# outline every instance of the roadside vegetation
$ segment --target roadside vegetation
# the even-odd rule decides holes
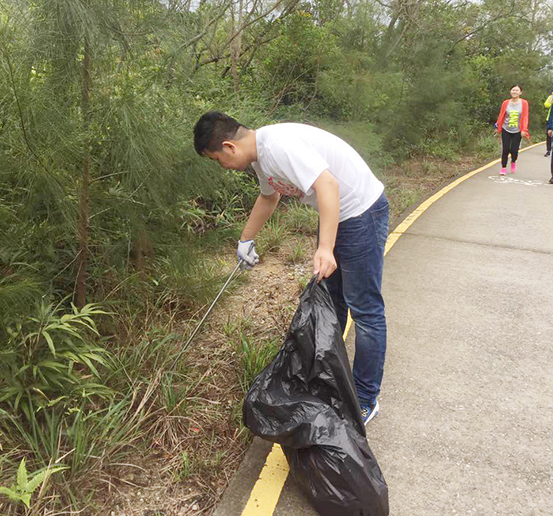
[[[278,349],[302,287],[308,282],[317,221],[314,211],[288,201],[273,216],[256,241],[265,267],[274,267],[274,278],[245,273],[232,282],[207,328],[185,349],[187,339],[235,265],[234,244],[258,192],[253,173],[224,171],[193,153],[192,125],[206,109],[224,110],[251,127],[282,121],[312,122],[351,142],[386,185],[393,219],[444,183],[499,153],[490,127],[511,84],[519,82],[531,106],[534,134],[543,130],[542,103],[553,83],[550,66],[553,22],[545,0],[487,0],[483,2],[417,1],[238,2],[166,0],[0,0],[0,514],[103,514],[116,507],[122,515],[147,507],[173,514],[210,514],[250,438],[241,423],[241,402],[249,385]]]

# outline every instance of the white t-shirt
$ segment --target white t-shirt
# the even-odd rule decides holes
[[[275,192],[295,197],[318,210],[316,192],[312,189],[312,185],[323,171],[329,170],[339,184],[339,222],[359,215],[366,211],[382,194],[384,187],[358,153],[348,144],[333,134],[312,126],[294,123],[284,123],[262,127],[256,131],[257,161],[251,164],[259,177],[261,194],[269,195]]]

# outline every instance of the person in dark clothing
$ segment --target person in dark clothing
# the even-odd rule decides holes
[[[544,107],[548,110],[546,118],[546,150],[545,157],[551,156],[552,138],[547,128],[551,113],[553,104],[553,91],[548,97],[544,103]]]
[[[553,137],[553,115],[552,111],[550,111],[547,123],[547,133],[550,139]],[[549,181],[550,184],[553,184],[553,155],[551,158],[551,177]]]

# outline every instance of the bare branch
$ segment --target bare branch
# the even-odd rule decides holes
[[[473,36],[499,20],[511,17],[515,12],[515,0],[511,0],[511,4],[510,8],[507,12],[499,14],[484,23],[475,29],[471,31],[466,34],[461,38],[455,41],[448,52],[449,55],[454,49],[457,45]]]

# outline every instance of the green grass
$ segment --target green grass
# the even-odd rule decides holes
[[[274,252],[278,251],[286,239],[289,235],[288,227],[283,222],[283,217],[281,211],[276,211],[265,225],[256,238],[256,249],[259,255],[262,256],[270,252]]]
[[[160,385],[162,403],[166,412],[172,416],[187,416],[190,410],[192,402],[192,391],[194,383],[191,377],[184,374],[173,372],[162,377]]]
[[[177,469],[174,473],[175,482],[179,482],[189,478],[194,472],[194,464],[190,455],[187,451],[183,451],[180,455],[180,463]]]
[[[475,152],[477,157],[483,159],[491,159],[495,157],[499,157],[501,153],[501,148],[500,139],[493,134],[487,134],[489,135],[479,137],[475,142]]]
[[[160,259],[157,277],[152,277],[151,281],[155,283],[159,302],[166,306],[177,307],[182,309],[207,303],[215,297],[226,278],[225,270],[228,275],[232,271],[234,264],[229,262],[216,253],[197,251],[175,250],[169,257]]]
[[[234,404],[232,408],[231,415],[231,419],[234,425],[237,429],[237,437],[239,441],[244,443],[248,442],[251,436],[248,430],[245,426],[243,422],[242,411],[243,401],[243,397],[239,403]]]
[[[280,343],[280,339],[259,339],[254,336],[242,335],[236,343],[236,350],[241,359],[241,367],[238,380],[243,392],[247,392],[255,379],[274,357],[278,350]]]
[[[210,382],[194,359],[193,347],[181,356],[173,371],[166,371],[186,341],[206,307],[213,299],[235,264],[233,254],[228,259],[228,241],[209,238],[193,239],[188,237],[163,249],[164,253],[149,261],[142,272],[108,267],[102,289],[106,310],[117,313],[117,317],[94,314],[83,314],[98,324],[98,335],[88,319],[73,324],[79,317],[45,313],[33,323],[14,328],[13,338],[32,343],[38,367],[53,366],[52,373],[46,369],[41,380],[45,385],[68,371],[70,383],[83,376],[82,384],[68,385],[64,379],[53,397],[44,387],[36,394],[36,409],[29,409],[24,417],[19,407],[9,407],[7,400],[0,401],[0,485],[10,485],[22,458],[26,459],[29,471],[36,471],[61,460],[71,468],[52,476],[43,492],[44,506],[53,511],[81,511],[97,513],[97,490],[106,471],[118,463],[133,462],[149,455],[153,444],[163,440],[163,446],[179,455],[186,451],[189,464],[182,458],[177,474],[184,480],[199,471],[208,478],[219,470],[226,459],[225,451],[216,448],[222,444],[209,441],[212,448],[195,461],[196,451],[186,445],[187,419],[203,417],[202,397],[206,397]],[[64,353],[75,351],[67,347],[67,337],[79,344],[77,334],[65,334],[80,328],[87,332],[86,345],[77,350],[84,358],[70,367],[59,368],[54,361],[66,360],[58,353],[45,363],[43,358],[57,350]],[[247,434],[237,421],[222,411],[218,416],[211,414],[217,424],[236,425],[241,446]],[[0,495],[0,514],[20,514],[6,499]],[[4,381],[0,373],[0,390],[9,388],[13,374],[6,370]],[[243,275],[225,291],[227,296],[248,277]],[[11,354],[30,348],[14,345]],[[195,438],[206,439],[201,430]],[[47,325],[57,322],[62,324],[51,328]],[[3,359],[0,369],[9,365]],[[232,390],[240,387],[236,379]],[[224,450],[231,445],[223,441]]]
[[[282,216],[282,220],[290,232],[308,236],[316,235],[318,224],[318,213],[311,207],[296,201],[291,201]]]
[[[228,317],[227,321],[223,326],[223,332],[227,337],[232,338],[238,334],[242,335],[247,334],[251,331],[253,326],[253,322],[250,316],[235,318]]]
[[[305,289],[311,280],[313,276],[314,275],[310,272],[298,278],[298,285],[301,292]]]
[[[224,333],[230,342],[238,359],[238,383],[245,394],[255,379],[274,357],[279,349],[281,341],[281,337],[264,336],[260,335],[252,330],[251,318],[241,318],[234,321],[229,321],[223,328]]]
[[[187,368],[178,363],[176,372],[162,374],[182,342],[173,331],[170,319],[164,326],[158,323],[159,315],[143,314],[119,320],[120,339],[112,339],[106,346],[106,340],[96,336],[109,351],[109,368],[101,364],[97,366],[99,377],[95,378],[77,363],[68,379],[74,382],[84,374],[82,383],[48,398],[44,395],[36,402],[27,395],[26,402],[34,404],[22,414],[23,410],[14,406],[6,410],[0,409],[0,430],[3,451],[0,466],[0,485],[5,484],[12,475],[16,464],[23,456],[27,459],[29,471],[35,471],[61,461],[70,468],[52,477],[44,494],[51,501],[49,506],[61,508],[69,504],[74,511],[94,510],[90,504],[95,490],[88,491],[84,488],[100,478],[107,465],[127,460],[130,455],[140,456],[146,452],[156,433],[155,428],[161,424],[172,424],[178,427],[180,417],[187,415],[191,401],[190,389],[194,384],[187,375]],[[39,332],[30,333],[35,347],[43,354],[55,345],[57,356],[61,360],[63,348],[58,344],[64,339],[55,332],[65,328],[75,343],[79,331],[86,331],[93,335],[93,318],[100,317],[101,311],[86,315],[85,324],[72,328],[67,324],[79,320],[76,315],[47,312],[39,321]],[[104,396],[98,396],[98,388],[91,390],[88,386],[93,381],[103,388]],[[51,381],[56,386],[56,376],[43,375],[42,382]],[[2,382],[0,377],[0,388],[9,387],[9,383]],[[59,377],[65,370],[56,368]],[[37,365],[45,367],[42,358]],[[49,336],[42,342],[44,331]],[[58,390],[66,385],[62,381]],[[51,392],[43,388],[41,392]]]
[[[408,186],[404,185],[397,187],[388,189],[388,198],[390,206],[390,220],[392,221],[406,210],[410,206],[421,201],[428,193],[422,185],[418,185]]]
[[[69,466],[69,470],[59,474],[50,480],[47,495],[58,497],[58,502],[74,500],[73,510],[84,510],[87,506],[87,499],[94,494],[83,488],[93,479],[98,477],[106,465],[125,460],[131,451],[136,454],[148,442],[148,438],[156,422],[158,411],[152,399],[155,390],[151,386],[137,385],[133,391],[120,399],[114,399],[104,408],[97,408],[86,402],[68,412],[59,410],[56,406],[47,408],[32,417],[31,421],[25,423],[6,413],[1,413],[0,430],[4,439],[4,445],[9,444],[11,448],[24,450],[32,470],[46,467],[50,464],[61,462]]]
[[[306,256],[306,251],[305,246],[301,240],[294,243],[292,249],[286,254],[285,261],[289,264],[296,264],[301,263],[305,260]]]

